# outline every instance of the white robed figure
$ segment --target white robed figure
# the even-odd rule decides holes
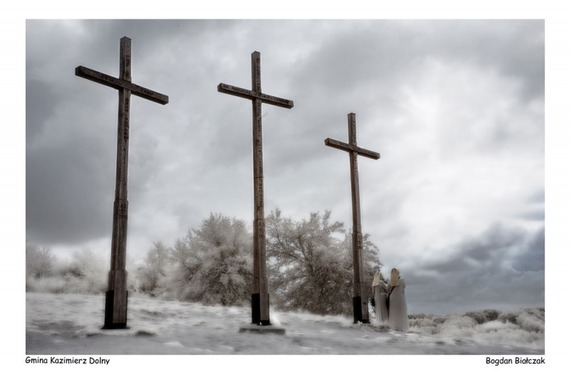
[[[388,301],[389,321],[390,328],[393,330],[399,330],[404,331],[408,329],[409,325],[405,292],[405,281],[400,276],[398,269],[394,268],[391,271],[391,276],[388,285],[388,289],[389,297]]]
[[[380,271],[377,271],[374,276],[372,286],[372,288],[375,306],[375,318],[378,323],[382,325],[388,323],[388,309],[387,305],[388,297],[387,290],[388,292],[388,287],[384,280],[382,275]]]

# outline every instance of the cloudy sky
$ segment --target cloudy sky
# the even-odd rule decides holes
[[[117,91],[73,75],[75,67],[81,65],[118,77],[119,39],[125,35],[132,39],[132,82],[168,95],[171,102],[165,106],[132,96],[129,168],[129,227],[127,256],[142,259],[155,239],[171,245],[213,212],[253,222],[251,128],[251,101],[216,92],[220,82],[246,88],[251,86],[250,53],[260,51],[263,92],[295,101],[291,110],[263,105],[263,133],[266,213],[279,208],[284,215],[300,221],[312,212],[332,210],[332,218],[351,228],[351,208],[348,154],[323,145],[326,137],[347,141],[347,113],[356,112],[359,146],[381,153],[381,160],[359,159],[362,227],[379,248],[385,274],[395,265],[407,281],[410,312],[455,312],[491,307],[506,309],[545,304],[545,23],[540,20],[438,20],[156,20],[109,20],[91,21],[27,20],[26,30],[26,240],[65,258],[84,247],[108,256],[110,246],[115,174],[117,119]]]

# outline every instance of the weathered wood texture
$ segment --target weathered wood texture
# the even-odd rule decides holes
[[[117,153],[115,195],[113,211],[113,220],[111,250],[111,262],[108,280],[108,290],[106,294],[105,324],[103,328],[125,328],[127,324],[127,286],[126,255],[128,212],[127,188],[128,170],[128,159],[130,124],[130,94],[161,104],[168,104],[168,96],[131,83],[131,41],[127,36],[120,39],[120,68],[119,79],[79,65],[75,70],[76,75],[113,88],[117,90],[119,95],[118,116]]]
[[[114,88],[118,90],[125,89],[130,90],[132,94],[151,101],[164,105],[169,102],[168,96],[148,89],[121,78],[116,78],[82,66],[78,66],[75,70],[75,74],[80,77]]]
[[[266,240],[265,225],[263,171],[262,121],[262,103],[273,105],[289,109],[295,105],[293,101],[269,95],[262,93],[261,84],[261,72],[260,53],[256,51],[251,54],[252,86],[250,90],[221,83],[217,86],[219,92],[252,100],[253,128],[253,145],[254,209],[254,241],[253,245],[254,265],[253,271],[254,275],[252,291],[252,323],[260,325],[270,325],[269,305],[268,282],[266,266]]]
[[[325,145],[334,148],[348,152],[350,160],[351,194],[352,202],[352,242],[353,264],[353,303],[354,323],[358,322],[369,323],[368,302],[368,284],[364,283],[363,256],[363,241],[361,225],[360,196],[359,183],[358,160],[358,155],[374,159],[379,159],[381,154],[359,147],[358,148],[356,136],[356,116],[353,112],[348,115],[348,130],[349,140],[348,144],[329,138],[325,139]]]

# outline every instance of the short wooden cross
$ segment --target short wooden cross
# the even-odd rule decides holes
[[[348,152],[350,159],[350,169],[351,183],[353,234],[352,239],[353,267],[353,305],[354,323],[360,322],[369,324],[368,301],[368,291],[369,285],[364,283],[363,260],[362,256],[363,242],[361,226],[361,219],[359,189],[358,160],[359,155],[377,160],[380,158],[380,154],[357,146],[356,133],[356,115],[351,112],[348,117],[349,140],[348,144],[329,138],[325,139],[325,145],[334,148]]]

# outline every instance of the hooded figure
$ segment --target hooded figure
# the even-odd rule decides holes
[[[388,285],[389,303],[389,324],[391,329],[404,331],[408,329],[409,325],[407,311],[407,307],[405,293],[405,281],[400,276],[399,272],[395,267],[391,271],[391,277]]]
[[[380,271],[377,271],[374,276],[372,286],[373,295],[375,304],[376,321],[381,324],[386,324],[388,321],[388,307],[387,302],[388,298],[387,291],[387,285],[384,281],[383,277]]]

